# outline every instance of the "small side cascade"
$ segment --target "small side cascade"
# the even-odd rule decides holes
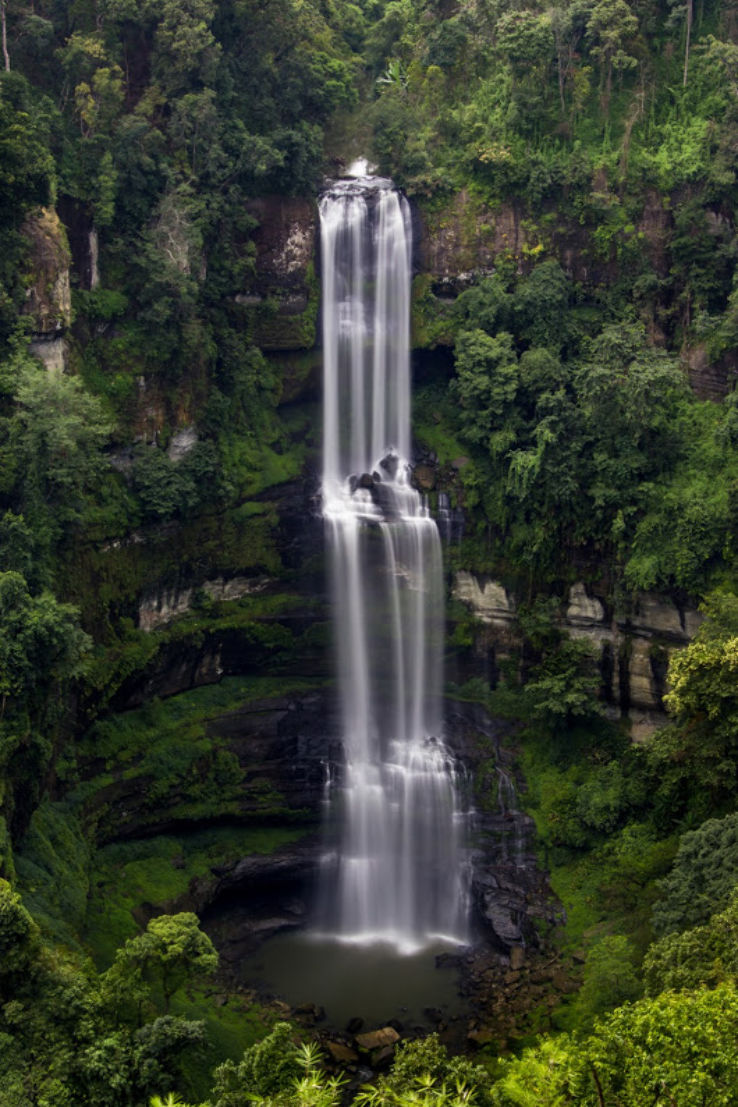
[[[324,427],[323,502],[335,619],[336,651],[345,765],[336,800],[341,806],[339,844],[329,882],[336,917],[328,927],[344,940],[390,943],[402,951],[415,951],[441,936],[460,943],[467,940],[468,886],[465,843],[466,816],[460,803],[455,759],[443,739],[441,704],[444,621],[441,547],[438,529],[410,478],[410,330],[411,222],[407,202],[386,179],[364,177],[335,183],[320,200],[323,285]]]
[[[498,809],[503,821],[501,840],[502,860],[519,867],[523,866],[525,862],[526,839],[525,830],[526,816],[517,808],[517,792],[514,778],[510,772],[498,765],[497,769],[498,781]]]
[[[449,545],[454,542],[460,542],[463,537],[464,529],[464,514],[458,509],[451,506],[448,494],[444,492],[438,492],[437,518],[439,531],[445,544]]]

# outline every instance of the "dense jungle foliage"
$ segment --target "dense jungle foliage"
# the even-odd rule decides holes
[[[738,9],[725,0],[519,0],[0,0],[0,1105],[11,1107],[207,1103],[338,1105],[347,1093],[311,1044],[242,1003],[215,1008],[211,980],[218,956],[192,913],[167,909],[214,863],[288,841],[300,816],[264,788],[252,797],[268,828],[238,825],[239,798],[251,787],[232,752],[207,729],[212,714],[301,682],[295,664],[324,648],[320,634],[279,621],[298,591],[279,527],[277,491],[315,460],[314,408],[294,402],[290,387],[315,364],[271,356],[258,345],[280,305],[249,306],[259,196],[311,197],[340,160],[366,152],[409,193],[429,227],[462,221],[462,238],[482,239],[497,216],[507,227],[487,268],[443,287],[422,274],[415,281],[416,437],[447,474],[447,491],[466,515],[466,538],[450,555],[456,566],[494,573],[528,599],[517,615],[525,644],[493,689],[478,677],[451,691],[514,721],[542,851],[569,916],[560,947],[582,951],[581,989],[541,1016],[539,1037],[452,1060],[433,1037],[400,1047],[391,1070],[357,1098],[361,1104],[737,1105],[738,943],[738,411],[733,390],[738,322],[736,206],[738,134]],[[669,661],[668,724],[640,745],[604,714],[592,651],[560,630],[561,597],[580,579],[597,583],[614,605],[648,589],[701,605],[706,618],[692,643]],[[60,215],[55,249],[72,256],[72,323],[53,318],[44,337],[67,333],[67,372],[46,371],[28,347],[38,324],[32,239],[40,208]],[[159,661],[218,637],[237,641],[259,672],[130,710],[130,689],[151,680]],[[204,579],[204,575],[271,574],[281,591],[231,602],[197,588],[187,614],[147,632],[138,622],[138,599],[153,588]],[[145,859],[136,842],[113,842],[103,795],[117,771],[148,789],[139,824],[145,838],[162,820],[189,833],[154,840]],[[313,348],[317,297],[313,287],[295,348]],[[195,423],[196,443],[180,456],[175,432]],[[463,648],[477,631],[469,618],[457,621],[455,645]],[[94,238],[97,273],[83,274],[79,256]],[[145,925],[134,911],[144,900],[160,912]]]

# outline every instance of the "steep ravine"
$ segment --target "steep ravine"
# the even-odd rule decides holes
[[[255,274],[238,298],[252,340],[266,350],[283,383],[281,415],[302,470],[286,483],[278,479],[222,516],[203,511],[184,522],[148,524],[112,543],[85,542],[63,572],[69,596],[88,603],[84,613],[91,631],[127,618],[135,628],[135,649],[110,648],[100,661],[98,681],[80,701],[76,738],[55,769],[49,794],[18,851],[18,876],[33,901],[40,861],[53,880],[74,864],[80,887],[76,910],[61,929],[67,938],[82,935],[103,965],[114,947],[160,910],[195,908],[220,946],[226,980],[244,951],[280,928],[302,926],[307,914],[320,847],[321,804],[326,774],[340,761],[322,563],[322,525],[317,513],[316,434],[305,435],[318,388],[315,208],[310,202],[264,198],[253,207],[258,219]],[[475,925],[485,944],[465,965],[465,983],[478,1010],[468,1028],[471,1042],[506,1041],[522,1012],[546,1003],[554,975],[566,991],[566,969],[548,953],[546,936],[558,913],[536,857],[534,826],[518,809],[514,730],[474,706],[448,701],[447,738],[466,766],[476,810]],[[659,713],[667,651],[688,641],[698,624],[697,612],[666,597],[640,595],[632,606],[614,605],[606,590],[577,581],[562,599],[562,622],[572,637],[587,637],[600,651],[603,695],[614,713],[630,714],[634,738],[648,731]],[[481,212],[462,195],[443,213],[417,215],[415,334],[420,374],[434,346],[443,348],[446,305],[502,253],[523,260],[530,236],[514,211]],[[457,564],[448,590],[471,614],[472,641],[456,659],[465,676],[489,677],[520,645],[515,591],[491,576]],[[61,366],[80,337],[69,332],[69,254],[57,216],[46,212],[29,231],[39,278],[31,311],[36,343],[50,366]],[[139,435],[168,436],[174,462],[187,454],[189,435],[198,433],[189,404],[154,403],[155,384],[143,381],[130,423]],[[465,525],[453,478],[427,449],[419,457],[418,482],[438,504],[438,492],[449,494],[459,530]],[[92,282],[89,234],[70,224],[76,285]],[[568,237],[560,254],[585,279],[587,260]],[[659,219],[647,216],[654,249],[659,249]],[[113,887],[116,897],[112,925],[102,925]],[[118,444],[116,460],[124,469],[126,444]]]

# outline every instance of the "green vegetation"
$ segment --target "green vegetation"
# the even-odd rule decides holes
[[[97,964],[104,968],[111,963],[115,949],[138,932],[135,914],[142,904],[148,904],[150,909],[163,911],[186,894],[193,879],[210,877],[212,866],[226,864],[248,855],[269,853],[299,836],[301,830],[278,827],[267,828],[224,827],[195,831],[178,837],[158,836],[128,843],[114,843],[103,847],[97,852],[90,878],[90,895],[83,924],[80,928],[86,947],[91,950]]]
[[[318,445],[312,400],[319,295],[314,265],[262,288],[256,253],[271,253],[268,195],[296,211],[338,159],[368,153],[405,188],[446,259],[413,283],[413,338],[419,350],[415,436],[437,459],[432,482],[466,513],[466,537],[449,555],[452,567],[491,573],[517,593],[521,648],[503,661],[494,691],[478,677],[454,692],[515,723],[530,812],[568,924],[546,940],[581,963],[581,990],[552,1010],[548,1036],[506,1060],[449,1059],[434,1038],[407,1044],[359,1104],[628,1105],[735,1103],[738,663],[738,415],[733,385],[738,319],[735,150],[738,143],[738,44],[730,5],[581,0],[512,6],[483,0],[141,0],[0,0],[0,1100],[16,1107],[139,1107],[186,1098],[224,1107],[262,1102],[337,1107],[347,1091],[286,1025],[271,1033],[245,997],[213,1004],[214,951],[182,903],[222,865],[290,842],[311,817],[285,799],[219,719],[324,684],[320,564],[297,564],[293,515]],[[561,596],[584,579],[614,606],[650,589],[702,606],[706,619],[692,643],[668,662],[668,725],[637,746],[604,709],[597,658],[583,641],[560,632]],[[29,348],[66,331],[66,371],[43,368]],[[480,628],[457,607],[451,649],[471,654]],[[486,750],[480,780],[496,780],[493,751]]]
[[[421,388],[418,433],[446,467],[463,458],[444,478],[451,495],[464,505],[472,523],[460,562],[503,575],[513,565],[522,589],[541,588],[590,566],[593,573],[603,561],[608,565],[614,593],[653,589],[697,596],[734,575],[731,490],[738,475],[738,457],[731,438],[732,401],[720,406],[694,399],[677,357],[652,345],[641,322],[611,322],[601,308],[587,315],[573,283],[554,261],[537,263],[528,276],[494,275],[461,294],[453,304],[455,375],[448,385],[450,404],[438,377]]]

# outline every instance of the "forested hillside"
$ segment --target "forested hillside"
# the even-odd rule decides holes
[[[314,202],[323,182],[363,154],[404,189],[415,210],[417,262],[413,289],[415,478],[437,512],[446,496],[460,533],[446,551],[449,586],[463,572],[516,598],[503,634],[456,596],[449,609],[449,702],[479,705],[511,735],[521,804],[535,819],[539,856],[568,919],[538,936],[557,973],[508,1034],[496,1023],[468,1040],[475,1057],[449,1059],[435,1037],[399,1047],[393,1063],[360,1103],[737,1105],[738,715],[738,354],[738,9],[723,1],[579,0],[550,5],[496,0],[0,0],[0,1106],[36,1107],[198,1102],[230,1107],[255,1101],[330,1107],[345,1093],[330,1059],[217,975],[218,954],[197,919],[234,889],[243,858],[258,865],[318,827],[330,678],[316,473],[320,442],[319,267]],[[636,743],[629,722],[636,646],[664,711]],[[639,634],[637,616],[654,594],[677,616],[676,632]],[[601,606],[596,637],[571,631],[572,589]],[[489,746],[474,786],[480,808],[498,803],[496,752]]]

